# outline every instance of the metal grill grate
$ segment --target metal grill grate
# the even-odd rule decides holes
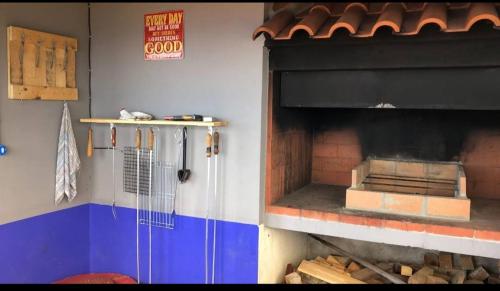
[[[175,201],[177,186],[177,169],[174,164],[161,161],[155,161],[156,153],[153,151],[153,156],[152,173],[151,177],[152,187],[151,197],[149,196],[149,151],[145,148],[141,148],[139,155],[139,183],[140,187],[139,192],[139,223],[149,225],[173,229],[174,225],[175,207]],[[137,194],[137,153],[135,147],[124,147],[123,175],[123,182],[124,192]],[[151,211],[150,210],[150,198],[151,198]]]
[[[141,224],[147,224],[151,223],[152,226],[163,227],[172,229],[174,225],[174,218],[175,212],[174,208],[175,204],[175,196],[177,185],[176,169],[174,165],[162,161],[158,161],[153,167],[154,178],[153,180],[151,198],[151,213],[149,213],[149,201],[150,197],[147,195],[141,195],[140,199],[139,214],[139,220]]]
[[[124,150],[123,173],[123,191],[126,192],[136,194],[137,192],[137,152],[135,147],[125,147]],[[140,170],[139,177],[139,182],[140,188],[139,193],[142,195],[148,195],[149,187],[149,151],[145,148],[141,148],[139,155],[139,166]]]

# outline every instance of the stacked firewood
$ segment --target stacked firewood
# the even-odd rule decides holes
[[[453,261],[453,255],[449,253],[425,253],[422,264],[418,265],[412,264],[404,264],[397,262],[372,262],[371,267],[366,267],[348,257],[331,255],[325,258],[319,256],[312,260],[303,260],[296,269],[290,263],[287,267],[285,278],[285,283],[290,284],[372,284],[390,284],[399,279],[401,283],[416,284],[500,284],[499,270],[487,270],[484,266],[475,264],[473,257],[465,255],[458,255],[458,260],[454,266]]]

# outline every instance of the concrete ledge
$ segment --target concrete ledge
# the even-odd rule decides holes
[[[364,225],[316,219],[312,218],[299,217],[266,213],[264,216],[264,224],[269,227],[309,233],[339,237],[367,241],[422,248],[478,256],[500,259],[500,241],[482,239],[475,237],[468,237],[444,235],[434,233],[426,231],[420,231],[402,230],[390,228]]]

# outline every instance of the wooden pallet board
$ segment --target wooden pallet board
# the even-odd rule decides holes
[[[76,85],[76,63],[77,39],[60,35],[37,31],[18,27],[10,26],[7,30],[8,43],[7,50],[8,76],[8,98],[12,99],[31,100],[35,99],[44,100],[78,100],[78,91]]]

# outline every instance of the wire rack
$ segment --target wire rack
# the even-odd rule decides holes
[[[149,151],[142,147],[139,153],[139,214],[139,223],[149,225],[171,229],[174,229],[175,205],[175,201],[177,185],[177,168],[174,164],[163,161],[158,161],[156,152],[153,153],[151,180],[152,185],[151,198],[149,195]],[[123,180],[124,192],[137,194],[137,153],[135,147],[124,147]],[[151,209],[150,206],[150,198],[151,200]]]
[[[137,152],[135,147],[125,147],[123,153],[124,157],[123,166],[123,191],[126,192],[136,194],[137,192]],[[140,188],[139,193],[142,195],[148,195],[149,187],[149,152],[146,148],[142,148],[139,152],[139,166],[140,170],[139,177],[139,182]]]

